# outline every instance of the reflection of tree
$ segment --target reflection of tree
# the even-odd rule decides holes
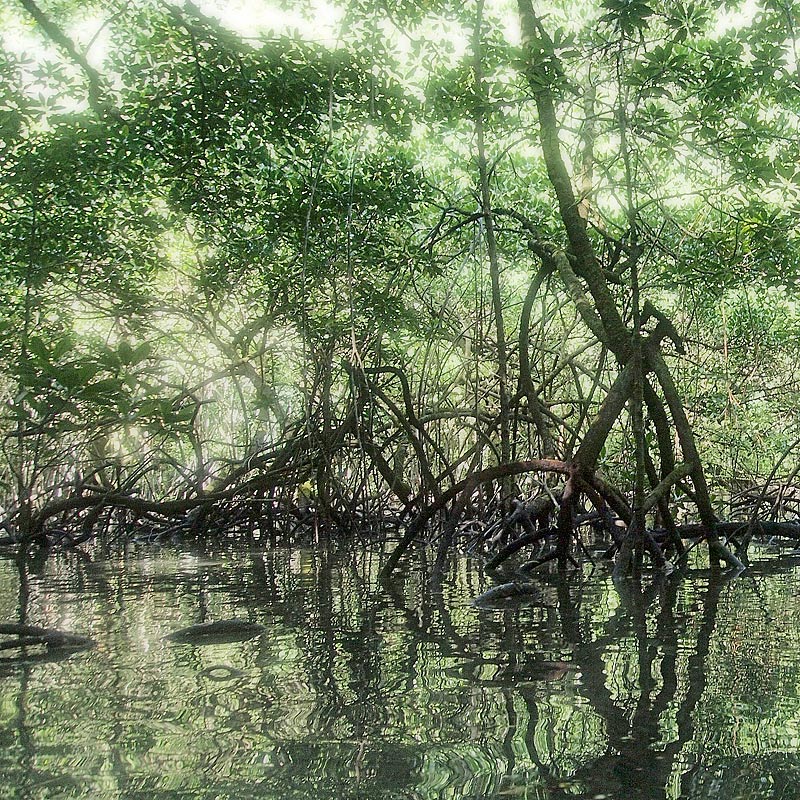
[[[350,552],[324,545],[303,554],[299,572],[287,568],[287,560],[279,553],[264,554],[254,572],[258,578],[250,603],[258,604],[260,591],[269,593],[270,613],[289,631],[300,655],[294,660],[304,687],[310,694],[313,706],[304,713],[305,726],[286,730],[284,718],[271,728],[277,760],[273,778],[291,788],[293,796],[336,796],[343,781],[357,787],[406,781],[414,768],[405,748],[395,743],[387,745],[385,733],[403,709],[390,707],[386,700],[403,672],[387,662],[381,623],[387,604],[386,598],[370,590],[361,573],[364,565]]]
[[[378,558],[331,543],[300,551],[274,549],[265,554],[242,554],[223,563],[212,555],[192,562],[165,553],[159,569],[138,568],[133,558],[124,567],[49,560],[46,573],[29,582],[30,622],[57,623],[60,603],[80,630],[90,629],[101,645],[83,658],[16,671],[0,683],[3,761],[13,769],[14,799],[42,796],[43,784],[103,777],[103,785],[90,784],[98,796],[220,797],[363,798],[512,797],[549,798],[604,795],[642,800],[710,796],[712,776],[745,796],[759,797],[760,765],[785,782],[796,767],[795,757],[746,753],[751,742],[737,733],[738,751],[724,741],[730,675],[736,677],[749,661],[723,645],[748,617],[733,617],[742,607],[776,623],[765,631],[768,653],[797,627],[797,613],[781,625],[779,607],[791,587],[764,582],[761,596],[733,596],[750,590],[741,578],[723,595],[724,582],[705,573],[644,584],[543,576],[538,604],[493,611],[467,605],[482,589],[477,571],[466,566],[436,591],[426,590],[421,574],[408,570],[389,592],[375,591]],[[244,616],[269,628],[262,639],[225,649],[173,648],[160,637],[197,618],[201,588],[212,617]],[[230,664],[240,676],[220,683],[202,676],[211,664]],[[771,687],[766,678],[750,685],[760,700]],[[85,725],[89,706],[94,723]]]
[[[30,681],[30,669],[24,665],[20,665],[19,688],[16,697],[13,730],[13,739],[19,754],[20,771],[22,776],[26,776],[23,785],[18,787],[19,797],[25,798],[31,797],[31,787],[35,774],[35,744],[28,723],[28,711],[27,704],[28,688]],[[30,594],[28,571],[28,566],[25,559],[17,557],[16,561],[19,577],[18,622],[26,623],[28,616],[28,605]]]
[[[692,779],[681,759],[685,746],[693,740],[697,706],[705,690],[711,638],[715,629],[719,598],[726,581],[718,574],[710,578],[696,610],[677,611],[679,591],[684,584],[678,575],[669,580],[658,577],[647,586],[634,580],[617,585],[620,603],[598,632],[580,604],[580,590],[567,581],[554,578],[561,641],[571,648],[573,664],[580,672],[581,693],[601,723],[605,742],[602,752],[595,754],[586,742],[582,764],[571,775],[561,773],[553,752],[557,750],[556,718],[542,718],[542,689],[535,686],[503,684],[499,679],[504,670],[531,659],[516,609],[479,618],[477,635],[457,631],[443,602],[437,605],[438,622],[423,630],[419,623],[422,612],[405,608],[398,588],[392,595],[396,608],[402,611],[415,637],[434,643],[446,656],[471,660],[471,664],[498,666],[493,683],[503,694],[506,722],[503,746],[508,774],[515,771],[517,754],[512,741],[517,731],[524,728],[527,757],[550,796],[572,797],[577,787],[587,796],[602,795],[649,799],[665,798],[676,773],[684,784]],[[612,661],[609,654],[624,642],[629,642],[636,686],[625,686],[621,674],[608,674]],[[536,727],[544,725],[548,732],[545,752],[535,735]],[[541,639],[553,641],[552,620],[544,624]],[[422,607],[436,598],[422,596],[417,600]],[[516,699],[521,699],[525,714],[521,714]],[[567,743],[580,751],[579,741]]]
[[[581,633],[569,593],[564,587],[560,593],[564,635],[573,645],[574,658],[581,669],[587,697],[605,725],[608,746],[602,756],[583,765],[574,778],[585,786],[589,795],[619,792],[627,798],[665,798],[673,771],[682,767],[676,762],[684,746],[693,739],[694,713],[705,689],[710,641],[715,627],[719,598],[725,580],[717,573],[709,580],[699,613],[700,624],[683,673],[686,686],[680,687],[678,658],[687,641],[684,628],[690,617],[677,619],[675,609],[680,581],[658,578],[646,588],[637,580],[622,581],[618,586],[621,602],[619,609],[629,623],[636,646],[638,698],[631,715],[612,697],[605,672],[604,652],[609,643],[608,636],[589,640]],[[655,600],[659,605],[653,636],[648,635],[648,609]],[[662,731],[670,729],[668,715],[675,706],[675,736],[665,743]],[[659,654],[660,690],[653,674]],[[691,773],[685,773],[681,779],[683,783]]]
[[[29,695],[32,682],[32,671],[38,663],[34,657],[29,659],[24,649],[16,659],[10,657],[4,667],[11,670],[8,674],[15,674],[18,680],[18,687],[14,697],[14,711],[8,727],[0,732],[0,747],[12,755],[18,766],[18,777],[4,788],[14,793],[6,796],[27,800],[36,796],[36,786],[46,782],[55,787],[60,777],[47,771],[37,760],[37,745],[33,725],[30,720]],[[26,553],[21,553],[15,558],[18,580],[17,621],[21,624],[28,623],[31,594],[30,574],[40,575],[44,567],[45,558],[29,558]],[[7,673],[5,668],[0,679]]]

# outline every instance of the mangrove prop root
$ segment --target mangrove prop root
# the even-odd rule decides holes
[[[379,581],[384,584],[389,580],[400,559],[419,534],[427,522],[438,512],[462,493],[469,495],[480,485],[498,478],[538,471],[544,471],[568,474],[571,468],[565,462],[552,459],[533,459],[485,468],[458,482],[431,504],[420,512],[410,524],[403,538],[397,545],[379,574]]]
[[[486,569],[494,569],[520,550],[525,547],[536,543],[556,532],[552,529],[548,528],[534,532],[522,535],[505,546],[486,563]]]

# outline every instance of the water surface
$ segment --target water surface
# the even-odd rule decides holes
[[[0,618],[91,635],[97,647],[51,662],[0,650],[0,765],[0,798],[376,798],[793,798],[800,774],[800,606],[795,599],[799,568],[776,564],[728,581],[698,569],[685,578],[615,587],[603,568],[562,581],[547,577],[534,601],[492,609],[476,608],[471,601],[489,585],[477,564],[462,558],[439,591],[427,588],[414,570],[400,576],[392,592],[376,589],[380,552],[341,545],[299,550],[136,548],[114,558],[53,557],[22,571],[14,561],[0,559]],[[169,641],[165,636],[187,625],[233,617],[261,624],[267,630],[252,640],[197,646]]]

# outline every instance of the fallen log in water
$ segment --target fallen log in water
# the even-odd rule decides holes
[[[569,672],[577,670],[573,662],[541,660],[519,663],[496,664],[486,660],[477,660],[467,661],[445,669],[444,675],[477,685],[489,687],[519,687],[563,679]]]
[[[542,599],[539,586],[533,582],[517,581],[512,581],[492,587],[473,600],[473,605],[480,607],[489,608],[496,606],[501,606],[509,600],[528,600],[533,601]]]
[[[176,631],[166,636],[167,640],[177,643],[200,645],[229,643],[245,641],[260,635],[267,629],[263,625],[239,619],[229,619],[193,625]]]
[[[800,523],[793,521],[767,521],[757,520],[752,523],[720,521],[714,527],[714,534],[734,543],[738,546],[740,537],[749,541],[751,536],[786,539],[800,542]],[[557,534],[552,527],[529,534],[523,534],[492,554],[486,564],[486,569],[494,569],[521,550]],[[676,526],[675,530],[681,538],[690,541],[700,541],[709,536],[709,529],[701,523],[687,523]],[[669,532],[661,527],[647,530],[657,544],[662,545],[669,540]],[[522,571],[528,571],[552,558],[552,553],[539,559],[526,562],[517,568]],[[605,557],[612,558],[618,545],[617,541],[602,545],[605,550]],[[596,517],[598,515],[587,515],[587,519]]]
[[[94,646],[94,642],[91,638],[81,635],[65,632],[60,630],[16,623],[0,623],[0,637],[12,637],[0,642],[0,650],[6,650],[37,646],[44,646],[51,650],[74,650],[88,648]]]

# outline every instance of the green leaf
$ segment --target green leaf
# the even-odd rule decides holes
[[[52,355],[53,361],[58,361],[73,348],[73,342],[71,338],[65,336],[58,340],[56,342],[53,348]]]
[[[117,350],[117,354],[122,365],[129,365],[133,359],[134,351],[132,347],[128,342],[123,340],[119,344]]]
[[[648,26],[648,19],[654,12],[651,6],[641,0],[604,0],[601,6],[609,11],[601,17],[600,21],[618,29],[626,35],[634,34]]]
[[[52,367],[51,356],[49,349],[43,340],[38,336],[34,335],[29,337],[27,344],[28,351],[43,367]]]
[[[139,363],[149,357],[152,351],[152,347],[148,342],[144,342],[134,349],[132,356],[131,363]]]

